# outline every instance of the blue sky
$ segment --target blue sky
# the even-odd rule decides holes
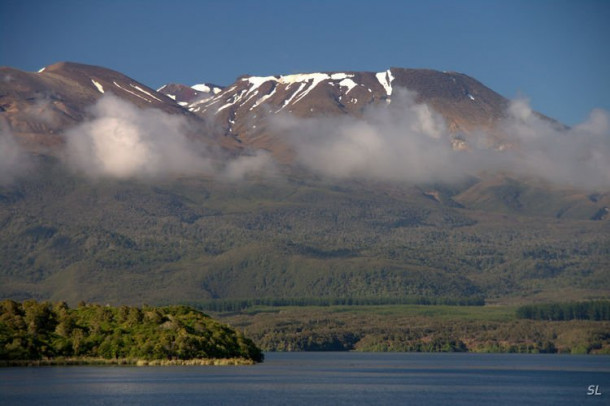
[[[506,97],[526,96],[536,110],[569,124],[583,121],[593,108],[610,109],[610,0],[522,0],[342,1],[287,1],[87,0],[1,0],[0,5],[0,65],[31,71],[59,61],[72,61],[100,65],[120,71],[153,88],[172,81],[191,85],[206,81],[227,86],[241,74],[268,75],[302,72],[359,70],[380,71],[392,67],[432,68],[468,74]]]

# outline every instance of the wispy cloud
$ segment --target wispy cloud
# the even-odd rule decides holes
[[[493,138],[484,132],[470,139],[471,148],[467,151],[455,151],[451,143],[451,135],[443,118],[424,104],[416,104],[412,93],[403,90],[396,92],[390,105],[371,106],[364,113],[362,119],[345,116],[302,119],[284,115],[272,118],[272,129],[287,136],[296,154],[296,162],[317,173],[334,178],[346,178],[355,177],[376,180],[412,182],[451,182],[483,172],[507,172],[522,176],[537,177],[557,184],[588,188],[610,187],[610,137],[608,113],[600,110],[593,111],[587,121],[569,129],[534,113],[526,100],[515,100],[511,102],[504,118],[499,124],[499,129],[504,135],[504,143],[509,147],[502,150],[489,149]]]
[[[405,91],[395,91],[391,105],[370,106],[361,119],[346,116],[303,119],[291,117],[278,117],[272,120],[275,130],[287,134],[295,151],[297,162],[316,172],[336,178],[357,177],[370,179],[413,182],[425,182],[435,180],[456,180],[465,175],[465,169],[460,167],[469,166],[463,152],[453,150],[448,134],[447,127],[442,117],[424,104],[416,104],[412,93]]]
[[[14,137],[7,124],[0,120],[0,186],[4,186],[9,185],[14,182],[17,178],[26,174],[32,168],[33,164],[30,158]]]
[[[254,177],[260,177],[265,178],[277,176],[277,166],[272,156],[269,152],[262,150],[256,150],[250,154],[246,154],[239,156],[227,161],[225,165],[216,173],[223,179],[231,181],[238,181]]]
[[[587,120],[571,128],[565,128],[534,113],[525,99],[511,101],[507,117],[501,124],[502,131],[506,133],[514,147],[507,151],[509,170],[521,175],[536,176],[557,184],[587,188],[610,187],[610,122],[608,113],[602,110],[593,110]]]
[[[281,140],[290,144],[294,153],[294,163],[318,174],[336,179],[354,178],[415,183],[452,182],[482,173],[505,172],[520,176],[536,177],[560,185],[569,185],[587,189],[610,188],[610,119],[607,112],[595,109],[586,121],[571,128],[564,127],[533,112],[526,99],[513,100],[497,129],[503,136],[504,150],[489,149],[491,136],[481,133],[469,139],[470,150],[456,151],[451,144],[451,135],[443,118],[426,105],[415,103],[413,93],[396,90],[391,104],[369,106],[360,118],[341,116],[310,118],[303,119],[290,115],[269,116],[269,127]],[[184,117],[168,114],[156,109],[142,109],[107,93],[90,110],[90,118],[67,132],[65,151],[60,158],[76,172],[92,178],[150,178],[181,175],[207,175],[230,181],[238,181],[245,178],[277,176],[277,166],[270,153],[260,150],[231,156],[201,141],[210,130],[193,129]],[[32,167],[30,159],[5,125],[0,128],[0,184],[8,184]],[[198,130],[200,137],[193,136]]]

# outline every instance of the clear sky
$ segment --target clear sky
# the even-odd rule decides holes
[[[299,1],[259,0],[253,1],[217,0],[0,0],[0,65],[31,71],[59,61],[71,61],[98,65],[118,70],[153,88],[173,81],[189,85],[205,82],[228,86],[241,74],[268,75],[321,71],[380,71],[392,67],[425,68],[460,72],[470,75],[506,97],[526,96],[536,110],[569,124],[583,121],[594,107],[610,110],[610,0],[425,0],[411,1],[307,0]]]

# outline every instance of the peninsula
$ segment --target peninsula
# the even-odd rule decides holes
[[[0,302],[0,365],[116,364],[151,365],[233,365],[252,364],[263,360],[263,353],[252,341],[236,331],[201,312],[186,306],[153,307],[149,306],[137,307],[122,306],[118,307],[81,303],[75,308],[70,308],[65,302],[55,303],[28,300],[22,303],[10,300]]]

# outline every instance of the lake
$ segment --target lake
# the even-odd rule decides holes
[[[163,367],[95,366],[0,368],[0,405],[264,405],[490,405],[610,405],[610,356],[491,354],[358,353],[354,352],[308,353],[266,353],[266,362],[253,366],[203,367],[199,366]]]

